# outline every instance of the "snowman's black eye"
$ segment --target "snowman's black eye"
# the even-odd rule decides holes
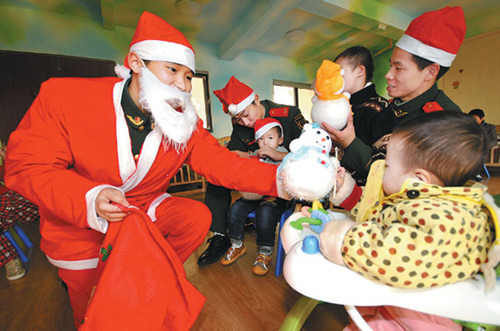
[[[318,135],[322,133],[318,130],[317,133]]]
[[[328,136],[325,138],[328,140],[331,138]]]

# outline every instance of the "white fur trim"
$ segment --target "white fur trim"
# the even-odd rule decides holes
[[[344,179],[344,183],[343,184],[338,191],[334,194],[333,190],[330,195],[330,201],[336,206],[338,206],[343,202],[350,196],[353,191],[356,184],[354,179],[353,178],[350,174],[346,172]]]
[[[232,104],[228,106],[228,109],[231,114],[236,113],[237,113],[238,109],[237,106],[238,105]]]
[[[280,123],[275,122],[271,122],[263,126],[258,130],[255,133],[255,139],[257,140],[268,131],[272,128],[275,127],[279,127],[281,130],[281,137],[283,137],[283,129]]]
[[[156,208],[167,198],[171,197],[171,195],[167,193],[164,193],[156,198],[150,205],[147,211],[147,215],[151,218],[152,222],[156,222]]]
[[[254,101],[255,97],[255,93],[253,91],[252,93],[239,103],[237,104],[232,104],[228,106],[228,109],[231,116],[234,116],[238,114],[242,111],[249,105]]]
[[[116,125],[117,135],[118,157],[119,161],[120,175],[124,184],[119,188],[125,191],[129,191],[142,181],[146,175],[154,161],[162,140],[162,134],[160,128],[157,127],[148,134],[144,142],[140,157],[137,165],[137,169],[132,153],[129,131],[121,104],[121,98],[123,91],[125,80],[115,84],[113,92],[115,111],[117,121]]]
[[[66,260],[57,260],[53,259],[47,255],[46,256],[47,258],[50,263],[55,266],[59,268],[67,269],[72,270],[80,270],[93,269],[97,268],[99,258],[96,258],[81,260],[70,261]]]
[[[423,43],[417,39],[405,34],[398,41],[395,46],[400,48],[412,54],[416,55],[445,67],[450,67],[456,55],[445,51],[441,49],[430,46]]]
[[[113,91],[113,97],[115,112],[116,122],[117,149],[120,171],[120,175],[123,182],[136,170],[136,168],[131,149],[131,142],[128,128],[123,109],[121,106],[121,99],[125,85],[125,81],[122,81],[115,84]]]
[[[130,47],[130,51],[135,53],[142,59],[156,61],[166,61],[183,65],[195,72],[195,54],[190,48],[181,44],[171,42],[156,40],[145,40],[136,43]]]
[[[142,150],[137,165],[137,170],[129,177],[127,179],[121,187],[124,191],[128,191],[132,189],[136,186],[142,181],[149,171],[155,159],[162,140],[162,133],[160,127],[155,127],[155,129],[148,134],[143,144]],[[129,155],[132,155],[131,150]]]
[[[114,68],[115,73],[118,77],[123,79],[126,80],[130,77],[131,77],[130,71],[131,70],[123,65],[116,64]]]
[[[276,183],[277,187],[278,197],[287,200],[291,200],[292,198],[289,194],[285,187],[286,180],[284,180],[283,175],[283,169],[282,167],[278,167],[276,174]]]

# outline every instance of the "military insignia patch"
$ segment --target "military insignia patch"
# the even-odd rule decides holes
[[[270,116],[275,117],[287,117],[289,112],[289,107],[283,107],[281,108],[274,108],[270,109],[269,114]]]
[[[375,102],[371,101],[367,101],[361,105],[362,107],[369,108],[377,112],[381,112],[382,110],[382,106],[379,104]]]
[[[402,111],[404,110],[399,109],[395,109],[394,112],[395,116],[397,117],[401,117],[407,115],[407,112]]]
[[[139,116],[133,117],[129,115],[127,115],[128,120],[135,125],[138,126],[142,125],[144,123],[144,119],[143,121]]]
[[[248,144],[246,145],[250,145],[249,146],[255,143],[256,142],[255,139],[251,140],[247,139],[243,140]]]
[[[422,108],[425,113],[428,113],[437,111],[441,111],[444,109],[435,101],[431,102],[429,102],[424,105],[423,108]]]
[[[295,116],[294,121],[298,128],[302,130],[306,122],[306,121],[302,114],[299,114]]]

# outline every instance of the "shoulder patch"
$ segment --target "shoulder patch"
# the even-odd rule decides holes
[[[294,122],[299,129],[302,130],[304,126],[307,122],[306,120],[301,113],[297,115],[296,115],[294,119]]]
[[[432,102],[427,102],[422,108],[425,113],[428,113],[438,111],[442,111],[443,109],[439,104],[438,102],[434,101]]]
[[[289,107],[284,107],[280,108],[273,108],[269,110],[269,115],[273,117],[288,117],[289,111]]]
[[[397,117],[397,118],[406,116],[409,113],[402,111],[404,110],[398,109],[393,109],[395,117]]]
[[[382,106],[376,102],[372,101],[366,101],[368,102],[364,102],[361,106],[367,108],[369,108],[375,111],[376,112],[381,112],[382,110]]]

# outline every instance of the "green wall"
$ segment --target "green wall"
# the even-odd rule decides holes
[[[374,68],[375,66],[374,72],[373,83],[375,84],[378,94],[388,99],[390,98],[387,93],[387,88],[386,90],[387,85],[386,81],[385,76],[388,71],[390,67],[389,62],[390,57],[392,53],[392,49],[390,49],[381,54],[374,58]]]

